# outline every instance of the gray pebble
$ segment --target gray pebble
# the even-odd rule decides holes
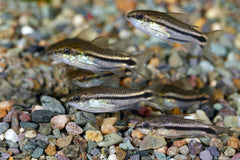
[[[148,156],[144,156],[140,158],[142,159],[140,160],[151,160]]]
[[[91,153],[92,149],[96,148],[97,147],[97,143],[95,142],[90,140],[89,142],[88,140],[87,148],[87,152],[90,153]]]
[[[227,52],[227,49],[222,45],[218,43],[214,43],[214,41],[211,45],[211,51],[216,55],[220,57],[221,56],[222,57],[226,56]]]
[[[40,123],[40,128],[39,126],[38,132],[45,135],[50,135],[52,131],[51,124],[49,123]]]
[[[200,154],[199,155],[202,160],[212,160],[213,157],[212,156],[208,150],[207,150],[200,152]]]
[[[43,96],[42,95],[41,100],[42,107],[52,111],[52,112],[61,113],[59,114],[64,114],[65,112],[65,110],[61,103],[56,99],[48,96]]]
[[[43,153],[43,149],[39,147],[37,147],[33,152],[31,155],[33,158],[39,158]]]
[[[207,150],[209,150],[212,156],[217,157],[220,155],[220,152],[218,151],[216,146],[210,146],[212,147],[208,147]]]
[[[236,150],[234,148],[227,146],[224,152],[225,155],[228,156],[234,156],[236,152]]]
[[[155,153],[157,152],[154,153],[157,159],[160,160],[166,160],[166,155],[162,153]]]
[[[100,152],[100,150],[96,148],[94,148],[93,150],[92,148],[91,154],[94,156],[98,156]]]
[[[79,156],[79,151],[80,151],[78,146],[74,145],[70,145],[66,147],[64,147],[62,151],[64,155],[70,159],[77,159]]]
[[[1,153],[1,157],[4,159],[8,159],[10,156],[10,154],[6,153]]]
[[[181,155],[179,154],[175,156],[174,159],[175,160],[191,160],[191,157],[188,155]]]
[[[85,117],[87,122],[94,124],[96,124],[96,118],[94,114],[93,113],[83,112],[83,114]]]
[[[38,128],[38,124],[33,122],[27,122],[21,121],[20,124],[21,127],[25,129],[37,129]]]
[[[129,159],[134,160],[140,160],[140,156],[138,155],[134,155],[129,157],[131,158]]]
[[[39,140],[37,140],[37,143],[38,147],[39,147],[43,149],[45,149],[46,148],[48,144],[46,142]]]
[[[97,131],[98,129],[90,123],[88,122],[87,122],[83,129],[85,131],[90,130]]]
[[[53,133],[56,138],[61,138],[61,136],[62,138],[61,133],[59,129],[55,129],[54,128]]]
[[[198,154],[200,153],[203,147],[201,143],[197,142],[198,141],[191,140],[188,145],[190,153],[191,154],[193,155]]]
[[[120,143],[123,139],[122,137],[117,134],[118,133],[112,132],[114,133],[111,133],[107,135],[104,136],[104,140],[98,143],[98,146],[109,146]]]
[[[34,151],[37,146],[37,144],[35,140],[31,139],[22,147],[22,149],[25,153],[30,154]]]
[[[54,114],[52,111],[48,110],[37,110],[33,112],[32,113],[32,121],[34,122],[41,123],[45,123],[50,122],[51,118],[55,115]]]
[[[75,117],[74,122],[75,122],[81,126],[84,126],[87,122],[85,115],[83,114],[84,113],[79,111],[74,114]]]
[[[180,153],[185,155],[189,154],[189,149],[187,145],[184,145],[179,148]]]
[[[8,146],[10,148],[18,148],[19,146],[17,142],[14,142],[10,140],[6,140],[5,142]]]
[[[4,122],[0,122],[0,134],[1,134],[7,130],[9,128],[9,124]]]
[[[11,152],[15,155],[16,155],[20,153],[19,149],[15,148],[10,148],[7,150]]]
[[[134,150],[135,148],[128,139],[126,142],[122,143],[119,144],[119,147],[125,150]]]

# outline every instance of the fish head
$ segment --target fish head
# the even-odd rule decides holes
[[[152,128],[151,122],[145,120],[143,121],[138,122],[135,126],[135,129],[137,129],[144,134],[150,134],[153,130],[153,126]]]
[[[77,93],[74,93],[70,94],[67,98],[67,102],[66,100],[67,105],[72,106],[70,107],[74,107],[78,109],[83,110],[82,108],[84,105],[83,106],[84,102],[84,98],[80,95],[82,94]]]
[[[129,12],[126,17],[127,17],[127,20],[131,22],[134,26],[138,28],[142,26],[146,26],[147,24],[147,19],[145,15],[147,14],[143,11],[141,10],[135,10],[130,12]]]

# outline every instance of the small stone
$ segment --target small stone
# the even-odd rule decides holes
[[[8,153],[1,153],[1,158],[4,159],[8,159],[10,156],[10,154]]]
[[[8,129],[4,134],[4,136],[6,140],[10,140],[14,142],[20,141],[19,140],[19,139],[17,135],[14,131],[13,129]]]
[[[28,141],[27,142],[22,148],[22,149],[25,153],[29,154],[34,153],[32,152],[36,149],[37,145],[35,140],[31,139]]]
[[[215,68],[214,67],[209,61],[201,61],[199,64],[199,65],[201,68],[202,69],[202,73],[208,73],[209,72],[214,71]]]
[[[238,126],[238,120],[237,116],[225,116],[224,119],[224,124],[226,127],[237,128]]]
[[[191,140],[188,145],[190,153],[190,154],[195,155],[200,153],[203,147],[201,143],[197,142],[198,141]]]
[[[110,118],[105,118],[103,121],[102,125],[108,124],[109,125],[114,125],[117,121],[118,120],[117,117],[108,117]]]
[[[61,138],[62,137],[59,129],[55,129],[52,131],[55,137],[57,138]]]
[[[13,112],[14,112],[12,109],[11,112],[10,110],[4,118],[3,117],[3,122],[9,123],[10,122],[11,122]]]
[[[211,139],[210,137],[201,137],[199,138],[202,143],[208,146],[209,146]]]
[[[20,121],[29,122],[31,121],[31,117],[30,113],[29,113],[25,111],[25,112],[22,113],[19,117]]]
[[[46,160],[57,160],[57,158],[52,156],[46,156]]]
[[[19,126],[18,113],[15,111],[14,111],[12,116],[11,125],[12,129],[17,133],[19,133]]]
[[[120,143],[123,139],[122,137],[117,134],[118,133],[112,132],[114,133],[111,133],[107,135],[104,136],[104,140],[103,141],[98,143],[98,146],[102,147],[105,146],[109,146]]]
[[[84,116],[83,112],[78,111],[74,114],[74,118],[75,116],[74,122],[81,126],[84,126],[85,125],[87,121],[85,116]]]
[[[234,44],[239,50],[240,48],[240,33],[238,33],[235,38],[234,40]]]
[[[20,121],[20,127],[24,128],[25,129],[37,129],[38,128],[38,124],[36,123],[30,122],[26,122],[22,121],[21,123]]]
[[[131,144],[130,140],[127,140],[126,142],[118,144],[120,145],[118,146],[125,150],[134,150],[135,149],[133,145]]]
[[[16,155],[20,153],[19,149],[15,148],[9,148],[8,151],[14,153],[12,154]]]
[[[189,153],[189,149],[187,145],[184,145],[179,148],[180,153],[184,155],[188,155]]]
[[[239,149],[240,145],[240,141],[237,139],[239,138],[237,138],[233,136],[229,138],[227,142],[227,145],[235,149]]]
[[[96,148],[94,148],[91,152],[92,155],[94,156],[98,156],[100,154],[100,150]]]
[[[223,108],[223,105],[220,103],[216,103],[213,105],[214,109],[215,109],[219,111]]]
[[[101,130],[104,135],[106,135],[117,131],[115,127],[109,124],[104,124],[101,126]]]
[[[62,150],[62,151],[66,157],[68,157],[70,159],[77,159],[79,156],[79,151],[80,151],[78,146],[74,145],[70,145],[66,147]]]
[[[179,154],[175,156],[174,159],[175,160],[191,160],[191,157],[188,155],[181,155]]]
[[[202,160],[212,160],[213,157],[212,156],[208,150],[207,150],[200,152],[200,154],[199,155]]]
[[[4,118],[7,114],[7,111],[1,110],[0,111],[0,118]]]
[[[209,146],[215,146],[219,149],[223,147],[223,143],[222,143],[221,139],[216,138],[212,138],[210,142]]]
[[[217,157],[220,155],[219,150],[218,152],[217,147],[213,146],[212,147],[208,147],[207,150],[209,150],[212,156]]]
[[[30,155],[34,158],[39,158],[43,153],[43,149],[38,147],[33,151],[34,152]]]
[[[131,158],[129,159],[134,160],[140,160],[140,156],[138,155],[134,155],[129,157]]]
[[[125,14],[130,11],[134,10],[136,8],[137,4],[138,3],[134,0],[116,0],[115,3],[118,9]]]
[[[240,158],[240,153],[238,153],[234,155],[231,160],[239,160]]]
[[[96,124],[96,118],[94,114],[93,113],[83,112],[84,115],[86,119],[86,121],[92,124]]]
[[[4,122],[0,122],[0,134],[4,133],[9,127],[9,124]]]
[[[83,129],[85,131],[91,130],[94,131],[98,131],[98,130],[95,126],[90,123],[87,122]]]
[[[137,137],[138,139],[142,139],[144,135],[143,133],[138,130],[133,130],[132,133],[131,137],[132,136],[133,137]]]
[[[56,154],[56,146],[51,144],[49,144],[45,150],[45,153],[50,156],[52,156]]]
[[[87,146],[87,152],[90,153],[92,149],[96,148],[97,147],[97,143],[93,141],[89,140]]]
[[[39,126],[38,132],[45,135],[50,135],[52,131],[52,129],[50,123],[40,123],[40,128]]]
[[[13,101],[4,101],[0,102],[0,111],[10,111],[15,102]],[[2,117],[1,116],[1,118],[2,118]]]
[[[60,115],[52,117],[52,118],[50,122],[52,128],[55,129],[63,129],[65,126],[70,120],[68,116],[69,115]]]
[[[25,137],[28,138],[35,138],[37,135],[37,133],[35,129],[29,129],[25,131]]]
[[[48,110],[51,110],[53,112],[63,114],[65,113],[65,110],[61,103],[56,99],[48,96],[42,96],[40,100],[41,100],[42,107]]]
[[[68,134],[71,135],[78,135],[82,133],[83,133],[83,129],[74,122],[70,122],[66,125],[65,129],[66,128]]]
[[[213,53],[219,57],[223,57],[227,55],[227,49],[222,45],[218,43],[213,42],[212,44],[211,42],[211,50]]]
[[[116,155],[118,160],[124,160],[127,154],[126,152],[119,147],[117,145],[116,150]]]
[[[99,131],[93,131],[90,130],[86,131],[86,139],[87,141],[91,140],[92,141],[99,142],[103,140],[103,136],[101,132]]]
[[[141,160],[152,160],[147,156],[143,156],[142,155]],[[163,158],[163,160],[164,160],[164,159]]]
[[[227,146],[224,152],[225,155],[228,156],[234,156],[236,152],[236,150],[234,148]]]
[[[174,146],[173,146],[169,148],[168,147],[167,154],[167,155],[172,156],[174,156],[178,154],[179,152],[179,148],[178,148]]]
[[[174,141],[173,145],[179,148],[180,147],[186,144],[186,141],[183,139],[184,140]]]
[[[155,153],[157,152],[154,153],[157,159],[160,160],[166,160],[166,155],[162,153]]]
[[[116,153],[116,149],[114,145],[112,146],[110,146],[109,149],[109,154],[115,154]]]
[[[159,153],[161,153],[166,154],[168,149],[168,146],[164,146],[162,147],[161,147],[154,149],[154,152]]]
[[[143,140],[140,144],[140,146],[139,150],[144,150],[154,148],[158,148],[166,145],[167,144],[165,140],[162,136],[156,136],[149,135],[145,136]]]
[[[63,148],[69,145],[70,145],[70,144],[72,140],[72,136],[65,136],[67,137],[59,138],[57,139],[56,144],[58,146],[61,148]]]
[[[118,160],[116,154],[111,154],[108,156],[108,160]]]
[[[10,148],[18,148],[19,146],[17,142],[14,142],[10,140],[6,140],[5,142],[8,146]]]
[[[32,114],[32,121],[34,122],[41,123],[45,123],[50,122],[51,118],[55,115],[54,114],[52,111],[48,110],[35,110],[37,111],[33,111]]]
[[[180,54],[174,52],[174,53],[171,54],[168,61],[169,61],[169,65],[174,68],[181,67],[183,64],[182,58],[178,55]]]
[[[37,143],[38,147],[43,148],[41,149],[45,149],[47,147],[47,143],[41,140],[38,140]]]

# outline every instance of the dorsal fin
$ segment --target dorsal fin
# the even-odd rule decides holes
[[[107,48],[109,46],[108,41],[109,39],[108,38],[104,36],[99,36],[101,37],[98,37],[92,41],[90,42],[93,44],[102,48]]]
[[[84,29],[79,33],[75,36],[75,38],[79,38],[87,41],[91,41],[97,37],[98,35],[98,33],[92,28],[88,28]]]
[[[187,14],[181,13],[171,12],[167,12],[169,13],[165,13],[168,15],[174,17],[174,18],[179,20],[185,23],[189,20],[189,16]]]

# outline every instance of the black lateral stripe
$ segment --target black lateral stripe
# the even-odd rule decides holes
[[[174,99],[180,101],[188,102],[197,101],[202,101],[209,100],[209,99],[203,96],[195,98],[183,98],[172,96],[161,96],[161,97],[169,99]]]
[[[172,129],[176,130],[191,131],[191,130],[198,131],[203,131],[210,134],[217,134],[215,130],[211,128],[200,127],[194,126],[185,127],[181,126],[164,126],[165,129]]]
[[[99,75],[91,77],[92,76],[88,77],[88,76],[82,78],[80,81],[84,81],[93,79],[98,78],[105,77],[113,75],[113,73],[106,73],[108,74],[104,74],[101,76]]]
[[[168,39],[176,41],[183,42],[190,43],[190,42],[186,40],[182,40],[170,37]]]
[[[136,65],[136,61],[135,63],[134,61],[130,59],[126,60],[122,59],[123,60],[117,59],[109,58],[97,56],[89,53],[85,53],[86,56],[88,56],[96,58],[101,60],[104,61],[114,62],[123,63],[127,64],[128,66],[132,66]]]
[[[153,94],[149,92],[144,92],[143,94],[137,95],[133,95],[127,96],[121,95],[117,97],[115,96],[106,96],[96,97],[93,99],[111,99],[122,100],[129,99],[144,98],[146,99],[152,97]]]
[[[156,22],[156,23],[166,27],[174,31],[182,34],[187,35],[199,40],[201,42],[206,42],[206,39],[202,36],[197,36],[188,32],[187,32],[180,30],[177,29],[173,27],[160,22]]]

